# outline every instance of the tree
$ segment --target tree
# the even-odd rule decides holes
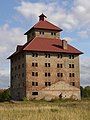
[[[0,94],[0,101],[9,101],[11,99],[10,90],[8,89],[6,90],[5,90],[1,93]]]
[[[81,93],[81,97],[84,98],[90,98],[90,86],[86,86],[84,89],[81,85],[80,87]]]

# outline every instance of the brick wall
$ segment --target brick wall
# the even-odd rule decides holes
[[[32,57],[32,54],[31,53],[27,53],[26,58],[26,89],[27,97],[30,98],[32,97],[32,91],[38,91],[45,87],[45,82],[51,82],[51,84],[59,81],[64,81],[65,83],[72,84],[70,83],[75,82],[75,85],[78,89],[80,86],[80,81],[79,64],[79,58],[76,54],[74,59],[69,59],[69,56],[64,54],[62,56],[64,57],[60,58],[57,58],[57,54],[55,53],[49,54],[51,55],[50,58],[45,58],[45,54],[43,53],[37,53],[40,55],[37,57]],[[51,76],[49,77],[45,77],[45,72],[50,72],[51,74]],[[37,63],[38,63],[38,67],[32,67],[32,62]],[[57,74],[58,72],[63,73],[63,77],[57,77]],[[32,72],[38,72],[38,76],[32,76]],[[32,86],[32,82],[38,82],[38,86]],[[62,68],[57,68],[57,63],[58,63],[62,64]],[[74,73],[75,75],[75,77],[69,77],[69,73]],[[50,67],[45,67],[45,63],[50,63]],[[69,68],[69,64],[74,64],[74,68]]]
[[[13,57],[11,60],[11,95],[13,99],[18,100],[23,98],[24,97],[26,93],[25,92],[26,80],[26,76],[25,76],[26,74],[25,70],[26,72],[26,67],[25,63],[27,62],[25,62],[26,60],[24,52],[23,54],[18,54],[18,55]]]

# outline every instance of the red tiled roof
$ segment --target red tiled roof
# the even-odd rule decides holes
[[[58,52],[62,53],[77,54],[83,54],[83,53],[72,46],[68,44],[67,49],[63,49],[62,46],[62,40],[58,39],[50,38],[46,38],[42,37],[44,38],[39,37],[35,37],[32,41],[27,43],[24,45],[23,46],[21,50],[17,52],[16,52],[9,57],[9,58],[14,55],[20,52],[27,51],[31,51],[35,52],[33,51],[38,52],[36,51],[41,52]]]
[[[27,31],[24,35],[27,35],[28,34],[30,30],[34,28],[35,29],[42,29],[51,30],[58,31],[62,31],[62,29],[49,22],[45,20],[45,21],[40,20],[39,22],[34,25],[31,29]]]
[[[37,37],[33,39],[23,50],[30,51],[43,51],[52,52],[56,52],[71,53],[76,53],[80,54],[81,52],[75,48],[71,46],[68,44],[67,49],[67,50],[62,48],[62,40],[58,39],[50,38],[45,38]]]

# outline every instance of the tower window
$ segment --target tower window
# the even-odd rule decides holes
[[[38,67],[38,63],[32,63],[33,68],[34,67]]]
[[[53,35],[53,32],[51,32],[51,35]]]
[[[45,86],[51,86],[51,82],[45,82]]]
[[[47,58],[50,58],[50,54],[45,54],[46,59]]]
[[[32,53],[32,57],[38,57],[38,54],[36,53]]]
[[[62,58],[62,54],[58,54],[57,57],[58,58]]]
[[[51,32],[52,37],[53,35],[56,36],[56,33]]]
[[[53,34],[56,36],[56,33]]]
[[[74,64],[69,64],[69,68],[74,68]]]
[[[44,35],[44,32],[40,32],[42,31],[38,32],[41,34],[39,35]]]
[[[32,72],[32,76],[38,76],[38,72]]]
[[[50,77],[52,75],[49,73],[45,73],[45,77]]]
[[[75,74],[73,73],[69,73],[69,77],[75,77]]]
[[[24,77],[24,73],[22,73],[22,77]]]
[[[75,82],[70,82],[70,85],[75,86]]]
[[[74,59],[74,55],[69,55],[69,59]]]
[[[73,74],[69,73],[69,77],[72,77],[72,75]]]
[[[38,92],[32,92],[32,95],[38,95]]]
[[[63,73],[57,73],[57,77],[63,77]]]
[[[38,86],[38,82],[32,82],[32,86]]]
[[[58,68],[62,68],[62,64],[59,64],[58,62],[57,67]]]
[[[24,68],[24,62],[22,65],[22,68]]]
[[[50,67],[50,63],[45,63],[45,67]]]

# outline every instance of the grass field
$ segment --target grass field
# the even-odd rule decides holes
[[[75,101],[65,100],[57,100],[52,102],[40,101],[30,101],[24,102],[26,101],[14,103],[5,102],[0,103],[0,120],[90,120],[90,100]]]

